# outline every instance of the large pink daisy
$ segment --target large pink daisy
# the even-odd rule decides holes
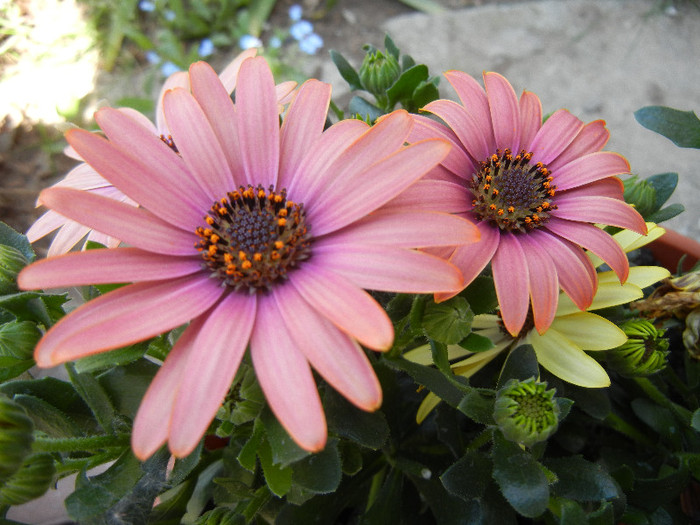
[[[77,222],[66,218],[52,210],[48,210],[34,222],[26,234],[30,242],[34,242],[57,230],[49,247],[48,256],[52,256],[66,253],[75,247],[81,240],[97,242],[108,247],[117,247],[120,243],[120,238],[103,234]],[[87,163],[81,162],[54,186],[73,188],[91,192],[133,205],[137,204],[116,188]],[[191,89],[187,72],[176,72],[167,78],[162,87],[156,103],[155,124],[139,112],[130,108],[119,108],[167,143],[170,139],[164,116],[162,101],[165,92],[176,87]],[[256,55],[257,49],[250,49],[239,54],[224,69],[219,76],[229,94],[234,91],[239,70],[243,61]],[[280,103],[288,103],[290,94],[296,85],[296,82],[284,82],[275,87]],[[70,145],[65,151],[66,155],[79,161],[83,160]],[[39,199],[36,206],[43,204]]]
[[[258,380],[273,412],[298,444],[309,451],[321,450],[326,440],[325,420],[310,365],[330,384],[361,409],[374,410],[381,404],[381,388],[360,345],[380,351],[391,347],[394,329],[385,311],[362,288],[417,293],[456,292],[462,284],[461,273],[448,262],[414,248],[471,243],[479,238],[474,224],[453,215],[424,210],[420,201],[411,206],[385,205],[443,159],[451,146],[441,139],[430,139],[405,146],[414,121],[404,110],[392,113],[371,128],[357,120],[341,121],[324,131],[331,86],[312,79],[300,86],[280,129],[274,81],[264,58],[245,60],[239,75],[235,106],[213,69],[201,62],[190,67],[191,91],[175,88],[164,95],[164,115],[178,153],[123,112],[106,107],[95,118],[109,140],[83,130],[68,131],[67,140],[88,164],[141,206],[135,207],[92,193],[61,187],[45,189],[40,198],[51,209],[88,226],[123,239],[130,247],[72,253],[34,263],[18,276],[22,289],[119,282],[132,283],[84,304],[51,328],[36,347],[36,363],[45,367],[139,341],[190,322],[155,377],[142,402],[134,424],[132,446],[138,458],[146,458],[166,442],[179,458],[193,450],[217,412],[248,346]]]
[[[463,287],[470,283],[490,261],[504,325],[513,336],[517,336],[531,311],[537,332],[543,333],[551,324],[556,312],[560,286],[582,311],[591,305],[597,286],[596,271],[581,247],[586,248],[604,260],[624,283],[629,269],[627,257],[615,240],[594,224],[612,225],[645,234],[646,228],[643,218],[622,198],[622,182],[615,176],[629,172],[629,163],[617,153],[600,151],[610,137],[603,120],[585,124],[565,110],[556,111],[543,124],[541,104],[537,96],[525,90],[519,99],[506,79],[497,73],[484,73],[485,90],[470,76],[457,70],[445,74],[463,104],[441,99],[428,104],[424,109],[442,119],[449,127],[423,116],[417,116],[410,140],[440,137],[453,143],[452,151],[425,179],[411,189],[411,193],[432,192],[443,209],[475,221],[481,233],[481,242],[441,252],[464,273]],[[436,299],[444,299],[454,294],[437,294]],[[406,201],[406,194],[398,200]]]

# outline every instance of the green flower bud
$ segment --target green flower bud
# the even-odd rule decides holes
[[[41,332],[34,323],[27,321],[13,321],[0,326],[0,356],[5,357],[11,357],[24,360],[32,358],[34,349],[41,336]]]
[[[685,329],[682,335],[684,345],[692,357],[696,359],[700,359],[700,308],[696,308],[689,313],[685,320]]]
[[[0,395],[0,482],[4,481],[18,471],[26,456],[30,453],[33,440],[33,422],[27,415],[23,407],[4,395]]]
[[[560,410],[554,399],[555,389],[547,390],[547,384],[531,378],[525,381],[511,380],[497,393],[494,410],[494,418],[501,431],[508,440],[530,447],[539,442],[545,440],[557,430]]]
[[[401,70],[397,60],[391,53],[384,54],[380,51],[373,48],[369,47],[359,71],[359,75],[361,83],[365,90],[371,93],[377,97],[385,96],[387,91],[400,76]]]
[[[654,187],[645,180],[638,180],[635,176],[626,180],[624,186],[624,200],[630,204],[634,205],[637,210],[643,217],[655,211],[656,195],[656,191]]]
[[[55,472],[55,468],[52,456],[49,454],[40,453],[31,455],[25,459],[19,470],[0,487],[0,505],[17,505],[22,504],[39,497],[45,493],[53,482]]]
[[[18,274],[29,262],[21,252],[11,246],[5,245],[0,245],[0,295],[13,293],[18,291],[16,280]]]
[[[195,525],[237,525],[245,523],[245,521],[240,514],[235,512],[231,509],[220,507],[216,508],[216,509],[206,512],[196,520]]]
[[[665,368],[667,364],[669,342],[664,336],[666,330],[658,329],[649,320],[633,320],[625,323],[620,327],[628,337],[628,341],[622,345],[606,352],[606,361],[609,366],[624,376],[633,377],[642,377],[651,375]]]

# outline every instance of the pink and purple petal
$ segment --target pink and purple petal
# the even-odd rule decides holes
[[[576,159],[582,156],[601,150],[607,142],[609,138],[609,132],[605,126],[605,122],[601,120],[596,120],[585,125],[567,148],[555,159],[549,165],[550,170],[555,170]]]
[[[548,164],[552,160],[556,158],[573,140],[583,127],[583,123],[579,119],[572,115],[566,110],[558,110],[547,119],[535,136],[529,146],[528,150],[533,152],[533,162],[538,161]]]
[[[494,152],[489,146],[489,141],[484,135],[483,123],[477,122],[474,117],[465,110],[465,108],[452,101],[440,99],[432,102],[425,106],[424,110],[433,113],[447,123],[457,136],[462,144],[463,147],[470,156],[474,164],[484,161]]]
[[[520,118],[520,148],[528,151],[532,151],[530,144],[538,132],[542,125],[542,109],[540,100],[533,92],[523,91],[519,100]]]
[[[555,183],[558,190],[566,190],[618,175],[629,173],[630,167],[626,159],[617,153],[605,151],[591,153],[576,159],[557,169],[553,174]]]
[[[496,291],[504,325],[510,334],[515,337],[521,329],[525,321],[529,309],[530,299],[529,270],[525,253],[519,241],[514,234],[508,232],[500,234],[500,242],[491,262]]]
[[[569,198],[564,197],[556,199],[557,209],[551,212],[552,216],[571,221],[598,223],[614,226],[631,230],[645,236],[647,230],[645,221],[633,207],[625,202],[607,197],[591,196],[576,196]]]
[[[483,77],[485,89],[488,100],[495,141],[496,148],[502,150],[509,149],[513,152],[519,151],[520,139],[520,112],[518,99],[511,85],[502,75],[492,72],[484,72]]]
[[[457,136],[447,127],[425,116],[412,114],[414,125],[407,140],[410,143],[417,142],[432,138],[439,138],[448,141],[452,147],[449,154],[441,163],[447,170],[456,175],[461,179],[469,179],[475,171],[474,163],[467,154]]]
[[[483,87],[471,76],[466,73],[455,70],[444,72],[445,77],[455,90],[462,104],[467,112],[470,113],[482,129],[490,149],[495,151],[496,147],[495,142],[488,99]]]
[[[544,249],[532,239],[530,235],[518,237],[526,258],[528,269],[530,295],[535,327],[540,334],[545,332],[549,327],[554,319],[557,307],[559,292],[559,282],[556,264],[552,261],[559,256],[554,244],[549,245]]]
[[[255,57],[257,54],[257,48],[252,48],[245,50],[235,57],[233,61],[226,66],[219,75],[220,81],[229,95],[234,92],[241,66],[246,59]]]
[[[470,195],[463,186],[448,181],[428,179],[430,171],[424,178],[411,185],[397,196],[383,206],[380,210],[395,210],[399,211],[414,210],[432,211],[463,214],[472,208]]]
[[[618,177],[609,177],[597,181],[573,188],[569,190],[557,191],[558,198],[569,198],[582,196],[605,197],[620,200],[624,200],[624,184]]]

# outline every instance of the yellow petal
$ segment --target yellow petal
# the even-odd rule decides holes
[[[402,355],[404,358],[414,363],[429,366],[433,364],[432,352],[429,345],[422,345],[422,346],[412,349]],[[448,351],[448,360],[453,360],[473,353],[458,345],[448,345],[447,349]]]
[[[643,297],[643,292],[638,286],[628,283],[622,285],[616,282],[599,284],[598,289],[589,310],[595,310],[623,304],[639,299]],[[574,313],[580,312],[580,310],[563,292],[559,297],[559,302],[556,315],[557,317]]]
[[[670,272],[665,268],[657,266],[634,266],[630,268],[629,276],[626,283],[635,285],[640,288],[644,288],[652,285],[670,276]],[[619,282],[616,275],[613,271],[607,271],[598,274],[599,283],[615,283]]]
[[[541,336],[534,330],[530,332],[523,342],[531,344],[535,351],[539,363],[546,369],[553,374],[568,382],[582,387],[597,388],[610,386],[610,380],[607,374],[600,364],[554,329],[551,328]]]
[[[472,329],[483,329],[490,328],[496,326],[500,326],[500,319],[498,315],[490,314],[480,314],[475,316],[472,322]]]
[[[568,339],[573,344],[584,350],[592,351],[601,350],[607,350],[621,345],[627,341],[627,336],[617,325],[598,315],[586,312],[580,312],[569,315],[555,318],[551,327]]]
[[[441,402],[440,398],[431,392],[430,391],[419,407],[416,416],[416,423],[421,424],[424,420],[435,407]]]

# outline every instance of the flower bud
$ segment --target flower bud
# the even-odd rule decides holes
[[[234,510],[221,507],[216,508],[216,509],[206,512],[196,520],[195,525],[235,525],[240,523],[239,515]]]
[[[40,453],[31,455],[25,459],[19,470],[0,487],[0,505],[19,505],[39,497],[45,493],[51,485],[53,481],[55,473],[55,468],[52,456],[49,454]]]
[[[0,295],[17,292],[16,278],[19,273],[29,262],[23,254],[18,250],[11,246],[5,245],[0,245]]]
[[[0,395],[0,483],[17,472],[25,458],[29,454],[33,440],[33,422],[27,415],[24,408],[4,395]]]
[[[387,91],[400,76],[401,70],[397,60],[391,53],[384,54],[380,51],[370,47],[367,51],[359,71],[360,80],[364,89],[376,96],[385,96]]]
[[[645,217],[655,210],[656,198],[656,191],[654,187],[645,180],[637,180],[635,176],[625,181],[624,194],[624,200],[630,204],[634,205],[638,212]]]
[[[606,361],[609,366],[624,376],[633,377],[642,377],[651,375],[665,368],[667,364],[669,342],[664,336],[666,330],[658,329],[650,321],[641,319],[626,322],[620,327],[628,337],[628,341],[622,345],[606,352]]]
[[[547,384],[531,378],[525,381],[511,380],[497,393],[494,409],[494,418],[505,438],[529,447],[541,441],[545,440],[557,430],[560,410],[558,405],[554,400],[555,389],[547,390]]]
[[[700,306],[689,313],[685,320],[685,329],[682,335],[684,345],[692,357],[696,359],[700,359]]]

